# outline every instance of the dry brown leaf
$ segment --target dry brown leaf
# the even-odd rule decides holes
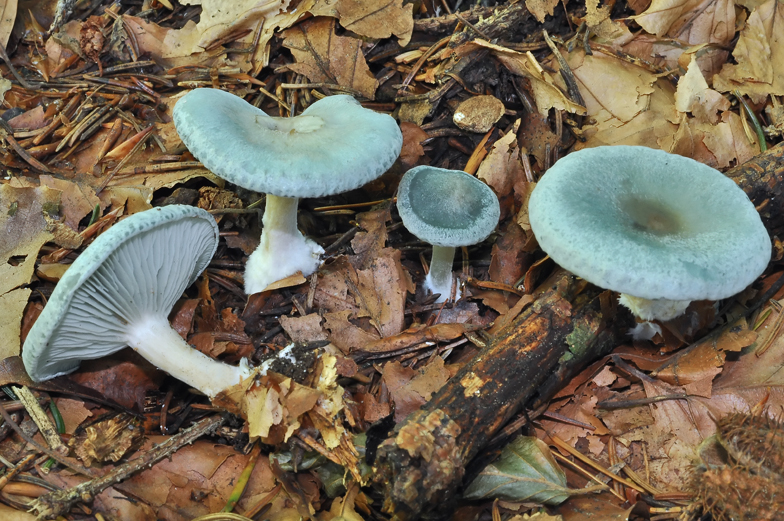
[[[368,393],[356,393],[355,399],[359,405],[362,417],[367,423],[373,423],[383,418],[387,417],[390,413],[390,404],[385,402],[379,403],[373,395]]]
[[[600,495],[589,495],[572,497],[557,508],[557,516],[548,516],[541,519],[534,517],[530,518],[530,521],[554,521],[557,519],[561,521],[583,521],[587,519],[591,519],[605,521],[626,521],[632,518],[631,514],[635,507],[619,507],[616,498],[608,493]]]
[[[45,112],[42,106],[39,105],[32,109],[24,112],[8,121],[8,125],[15,130],[36,130],[42,128],[51,122],[51,119],[45,118]]]
[[[187,339],[188,335],[192,329],[195,312],[200,302],[200,299],[184,299],[186,300],[181,300],[176,303],[170,315],[172,317],[171,326],[183,339]]]
[[[164,459],[149,469],[133,477],[121,486],[122,490],[144,501],[154,509],[159,519],[180,520],[184,521],[221,510],[225,505],[240,474],[247,463],[249,456],[238,453],[233,447],[218,445],[205,441],[196,441],[193,445],[185,446],[173,454],[170,458]],[[275,481],[267,456],[261,455],[258,459],[239,504],[240,510],[245,510],[275,487]],[[161,442],[163,437],[151,437],[149,443]],[[278,510],[282,505],[277,503],[272,506]],[[119,517],[123,519],[136,519],[132,517]]]
[[[347,274],[346,282],[353,286],[352,291],[359,310],[356,317],[368,317],[378,332],[382,337],[394,335],[403,330],[406,293],[410,291],[413,285],[408,274],[400,263],[401,251],[396,249],[384,248],[376,258],[372,259],[368,269],[360,270]]]
[[[395,407],[394,416],[396,424],[401,421],[412,412],[416,410],[427,401],[422,395],[410,388],[409,384],[414,377],[417,376],[417,371],[410,368],[402,366],[399,362],[395,361],[384,365],[382,376],[382,380],[386,385],[390,394]]]
[[[367,331],[348,321],[353,312],[346,310],[338,312],[324,314],[325,323],[324,327],[330,331],[329,341],[339,348],[344,354],[348,354],[358,349],[362,349],[368,344],[379,339],[377,332],[373,331]]]
[[[702,43],[717,43],[723,45],[728,44],[734,36],[735,22],[734,2],[727,0],[717,2],[706,0],[653,0],[647,10],[641,14],[631,17],[649,33],[659,36],[669,36],[694,45]]]
[[[353,90],[370,100],[374,99],[378,82],[370,71],[362,52],[362,41],[355,38],[335,35],[335,21],[328,18],[316,18],[302,23],[291,29],[286,30],[283,34],[284,40],[283,45],[290,49],[297,62],[288,66],[292,71],[305,75],[311,82],[323,82],[340,85]]]
[[[632,37],[631,33],[626,25],[610,19],[611,7],[608,5],[599,6],[599,0],[586,0],[586,10],[585,21],[592,33],[597,35],[601,39],[607,41],[614,41],[618,43],[622,41],[626,41]]]
[[[86,408],[83,401],[69,398],[56,398],[55,402],[64,422],[66,434],[73,434],[78,426],[85,420],[94,414]]]
[[[690,63],[686,73],[681,78],[678,83],[675,95],[675,106],[679,112],[691,112],[699,122],[715,124],[720,120],[717,112],[729,110],[730,106],[729,100],[713,89],[710,89],[698,65],[694,54],[692,54]]]
[[[520,144],[525,152],[535,157],[538,164],[542,166],[545,165],[545,157],[549,146],[550,150],[554,149],[557,145],[558,141],[557,135],[551,130],[548,118],[540,113],[536,112],[534,113],[527,113],[523,116],[520,131],[518,135]]]
[[[358,214],[356,219],[363,231],[357,232],[351,241],[351,245],[354,252],[348,259],[356,269],[367,269],[374,258],[379,256],[386,243],[387,238],[386,223],[391,220],[391,216],[389,207]]]
[[[290,0],[244,0],[227,3],[220,0],[190,0],[183,3],[195,5],[200,4],[202,8],[198,24],[190,20],[180,29],[165,28],[156,24],[134,16],[124,16],[124,21],[133,32],[141,52],[146,53],[163,65],[169,67],[200,64],[216,66],[220,64],[228,64],[226,55],[219,52],[205,51],[210,45],[224,37],[245,32],[245,35],[235,41],[231,46],[246,48],[253,44],[261,24],[267,25],[269,21],[284,14]],[[231,64],[245,72],[250,70],[258,57],[253,53],[237,53],[231,55]],[[260,32],[257,50],[261,55],[272,36],[272,27],[265,31]],[[301,17],[301,10],[295,18]]]
[[[360,310],[353,297],[349,297],[349,282],[352,277],[346,275],[355,271],[346,256],[340,256],[332,263],[322,268],[319,272],[316,290],[314,296],[314,302],[318,308],[328,312],[350,311],[355,318]]]
[[[664,31],[661,38],[644,31],[638,32],[624,50],[658,65],[667,70],[686,68],[689,60],[688,56],[684,59],[684,54],[698,53],[697,62],[704,76],[710,80],[726,62],[729,55],[727,49],[735,35],[735,28],[742,25],[741,21],[736,21],[734,3],[728,0],[717,2],[707,2],[703,0],[663,0],[660,6],[665,10],[660,13],[654,13],[649,10],[639,16],[646,16],[649,12],[654,22],[653,28]]]
[[[649,71],[613,56],[596,53],[592,56],[586,56],[581,48],[567,55],[567,60],[577,81],[589,115],[595,120],[594,124],[583,128],[588,140],[575,148],[585,148],[603,145],[639,145],[673,151],[677,143],[676,137],[678,114],[674,106],[674,88],[667,82],[659,79]],[[553,60],[547,64],[557,68],[557,62]]]
[[[467,324],[455,323],[444,323],[431,326],[421,327],[413,327],[396,335],[383,338],[362,347],[360,351],[367,354],[374,354],[389,353],[404,349],[423,342],[440,342],[453,340],[461,336],[468,331],[472,331],[478,329]]]
[[[517,120],[510,131],[494,143],[492,148],[480,165],[476,175],[491,187],[499,199],[502,211],[501,220],[514,213],[516,208],[522,201],[523,195],[527,190],[525,174],[520,157],[522,153],[517,141],[517,133],[521,121]]]
[[[600,437],[610,432],[597,417],[595,406],[598,401],[593,385],[589,384],[578,389],[573,398],[565,403],[554,402],[548,410],[580,422],[593,426],[596,430],[589,430],[578,425],[573,425],[563,422],[558,422],[544,419],[540,422],[547,433],[556,435],[570,445],[576,445],[580,439],[588,442],[590,452],[595,455],[599,455],[606,446]]]
[[[163,372],[158,370],[134,351],[128,348],[108,357],[84,361],[81,365],[80,370],[67,376],[70,380],[96,391],[105,397],[116,402],[129,409],[144,410],[146,393],[159,389],[166,376]]]
[[[555,7],[559,4],[559,0],[525,0],[525,4],[528,9],[540,23],[544,23],[546,15],[553,15]]]
[[[671,489],[681,486],[687,477],[686,471],[694,458],[699,444],[715,432],[715,421],[732,412],[747,411],[764,401],[771,411],[779,411],[784,404],[784,373],[781,369],[784,359],[784,341],[778,336],[765,353],[757,357],[754,351],[764,339],[765,333],[751,347],[743,348],[753,334],[742,327],[728,329],[714,342],[697,348],[695,355],[687,354],[682,368],[681,360],[677,360],[678,373],[688,385],[675,386],[658,379],[643,379],[645,395],[650,398],[690,394],[687,398],[659,400],[653,404],[630,409],[604,412],[601,416],[616,437],[628,441],[644,441],[652,458],[650,468],[652,481]],[[709,361],[710,355],[741,348],[742,352],[736,360],[724,362],[723,372],[714,378],[716,362]],[[614,400],[640,398],[634,387],[620,395],[613,395]],[[665,378],[674,379],[677,371],[666,369],[661,371]],[[634,409],[647,409],[654,421],[648,424],[647,413]],[[709,364],[709,368],[688,369],[701,363]],[[776,316],[767,319],[769,327],[775,322]],[[642,358],[634,361],[639,366]]]
[[[784,68],[780,66],[784,61],[784,11],[777,0],[768,0],[753,11],[746,22],[733,52],[737,64],[725,63],[718,77],[714,78],[714,88],[720,91],[729,91],[737,88],[742,94],[749,95],[755,102],[760,103],[769,95],[784,95]]]
[[[16,18],[17,10],[17,0],[6,0],[0,7],[0,43],[5,47],[7,46]]]
[[[132,215],[152,208],[153,188],[142,186],[112,186],[103,190],[98,196],[105,213],[113,211],[120,207],[125,207],[123,215]]]
[[[446,382],[450,378],[450,373],[445,367],[444,361],[440,356],[436,356],[433,360],[428,363],[424,368],[420,369],[419,374],[413,378],[408,387],[422,396],[426,401],[430,399],[433,393],[437,392]]]
[[[715,125],[690,121],[690,128],[695,141],[699,140],[709,154],[699,158],[695,158],[715,168],[724,168],[745,163],[760,151],[756,141],[756,134],[751,134],[753,140],[749,142],[749,136],[746,132],[741,117],[737,113],[730,111],[721,112],[721,121]]]
[[[421,143],[430,137],[419,125],[406,121],[401,121],[400,127],[403,137],[403,144],[400,156],[400,160],[405,169],[410,169],[419,164],[419,160],[424,156],[425,152]]]
[[[288,377],[268,371],[266,375],[259,375],[257,379],[249,378],[241,383],[237,390],[243,395],[235,402],[240,403],[241,410],[248,423],[248,433],[252,439],[261,438],[265,443],[274,444],[285,442],[300,425],[299,417],[313,407],[319,399],[322,393],[318,390],[298,384]]]
[[[405,47],[410,41],[414,25],[413,16],[413,4],[402,5],[402,0],[337,0],[336,7],[341,25],[348,30],[363,36],[376,39],[388,38],[393,34],[398,38],[398,42],[401,47]]]
[[[119,176],[115,176],[109,184],[107,190],[116,186],[140,186],[157,190],[163,188],[171,188],[177,185],[198,177],[204,178],[217,186],[222,187],[225,185],[225,181],[203,168],[190,168],[178,171],[155,173],[143,173]]]
[[[53,238],[47,219],[47,212],[58,213],[61,192],[44,186],[36,188],[16,188],[4,183],[0,188],[0,207],[5,209],[0,215],[0,229],[7,230],[0,235],[0,307],[3,311],[0,321],[0,359],[20,354],[20,329],[25,306],[30,294],[30,289],[19,287],[30,283],[33,274],[38,253],[42,245]]]
[[[0,517],[5,521],[36,521],[38,517],[25,511],[10,507],[4,504],[0,504]]]
[[[0,358],[19,355],[21,351],[20,332],[20,326],[25,307],[32,291],[27,288],[19,288],[0,295],[0,308],[3,311],[0,317]]]
[[[511,286],[519,281],[531,265],[532,255],[523,249],[527,240],[526,234],[515,221],[511,221],[502,228],[497,241],[493,244],[493,248],[491,253],[489,274],[492,281]]]
[[[80,184],[76,182],[55,178],[49,175],[40,175],[41,185],[57,190],[61,192],[61,212],[65,219],[65,223],[75,231],[79,231],[79,223],[83,218],[91,213],[96,205],[100,204],[100,200],[95,194],[93,188],[85,184]]]
[[[317,313],[312,313],[305,316],[297,317],[291,317],[283,314],[278,321],[289,336],[293,342],[313,342],[326,340],[328,336],[321,325],[322,317]]]
[[[706,379],[711,382],[712,378],[721,372],[727,352],[738,352],[752,344],[757,339],[757,334],[749,329],[744,320],[721,335],[717,338],[710,338],[697,344],[682,354],[676,354],[673,360],[669,360],[663,369],[653,373],[657,378],[673,385],[686,385]]]

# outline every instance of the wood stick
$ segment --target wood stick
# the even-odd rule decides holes
[[[465,473],[465,466],[506,422],[537,394],[542,385],[554,392],[560,387],[549,380],[568,382],[571,376],[594,360],[608,353],[622,340],[633,323],[631,315],[610,305],[601,290],[563,270],[557,270],[544,285],[534,302],[496,336],[491,344],[467,364],[426,404],[396,427],[394,433],[378,447],[376,482],[382,485],[385,496],[384,511],[401,521],[416,519],[428,511],[447,508]]]

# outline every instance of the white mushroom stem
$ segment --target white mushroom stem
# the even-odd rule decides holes
[[[150,315],[132,325],[128,337],[128,345],[155,366],[212,398],[220,392],[238,383],[251,374],[245,360],[239,367],[229,365],[213,359],[190,346],[170,325],[166,317]]]
[[[443,302],[450,299],[453,282],[452,268],[455,254],[455,247],[435,246],[434,244],[433,249],[430,269],[425,279],[424,288],[433,293],[438,293],[441,295],[435,302]],[[460,290],[456,288],[455,299],[459,299],[460,295]]]
[[[630,309],[634,315],[644,320],[653,320],[668,321],[684,313],[691,301],[687,300],[651,299],[647,299],[626,294],[621,294],[619,298],[619,303]]]
[[[311,240],[304,237],[297,228],[297,214],[298,198],[281,197],[268,194],[266,198],[266,206],[263,218],[263,229],[258,247],[250,256],[246,265],[245,278],[245,292],[250,295],[264,290],[271,284],[294,274],[299,270],[304,276],[308,276],[317,270],[320,264],[320,257],[324,252],[323,248]]]

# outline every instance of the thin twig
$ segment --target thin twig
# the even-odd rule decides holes
[[[13,75],[17,80],[25,89],[30,90],[35,90],[18,72],[11,62],[10,58],[8,56],[6,51],[5,46],[0,43],[0,57],[6,64]]]
[[[104,476],[90,480],[70,489],[54,492],[41,496],[31,504],[31,508],[38,512],[39,518],[52,519],[66,513],[79,501],[88,502],[107,488],[126,479],[136,472],[152,465],[169,456],[180,448],[193,442],[201,436],[210,432],[217,428],[225,422],[225,416],[213,416],[204,419],[146,452],[144,455],[116,468]]]

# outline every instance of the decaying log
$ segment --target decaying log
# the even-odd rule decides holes
[[[394,433],[379,446],[376,462],[376,481],[385,491],[384,511],[401,521],[417,519],[424,513],[438,509],[443,513],[461,483],[466,465],[498,430],[536,394],[553,373],[564,379],[597,358],[609,353],[622,339],[632,324],[631,315],[606,304],[602,310],[600,290],[562,270],[558,270],[542,287],[534,302],[495,337],[493,342],[465,366],[424,406],[396,427]]]
[[[734,180],[747,194],[757,208],[769,233],[773,236],[783,237],[784,231],[784,143],[780,143],[745,163],[726,172],[727,176]]]

